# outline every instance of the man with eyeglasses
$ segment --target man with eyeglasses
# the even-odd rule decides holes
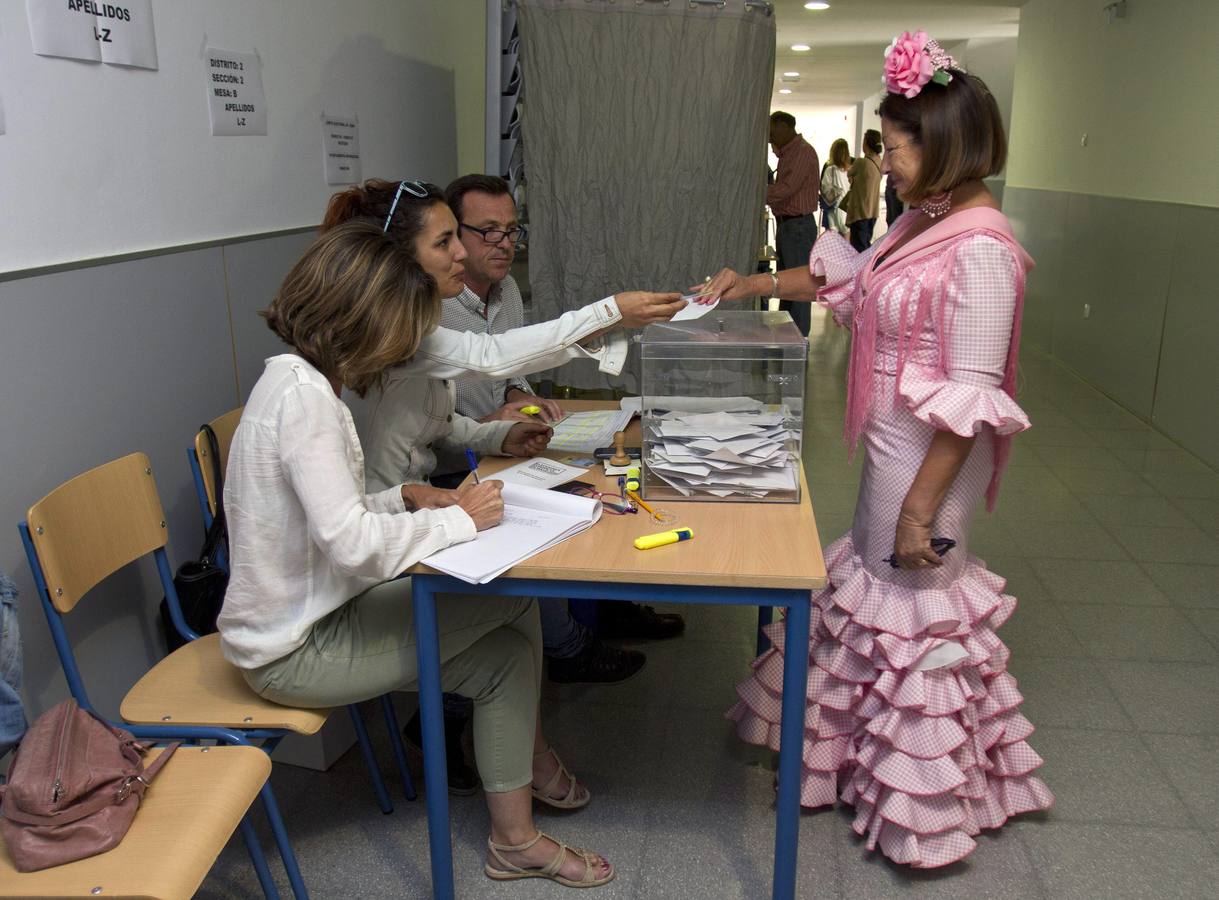
[[[525,237],[508,183],[499,177],[474,174],[458,178],[446,188],[446,198],[459,224],[460,237],[467,252],[464,280],[466,287],[461,294],[444,302],[442,324],[449,329],[498,334],[525,324],[520,288],[509,272],[518,246]],[[541,598],[539,604],[550,680],[562,683],[617,683],[635,675],[647,661],[643,653],[611,647],[573,620],[565,599]],[[538,406],[545,421],[561,418],[561,408],[554,401],[536,396],[523,377],[504,380],[457,379],[456,384],[456,412],[485,422],[494,419],[537,421],[520,410],[527,406]],[[621,638],[665,638],[679,635],[685,626],[681,616],[656,613],[651,607],[630,603],[600,603],[598,614],[598,633]],[[444,461],[437,471],[449,469],[464,477],[467,469],[460,460]]]

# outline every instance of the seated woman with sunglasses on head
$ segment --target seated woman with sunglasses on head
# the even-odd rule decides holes
[[[224,652],[259,694],[273,701],[310,708],[342,705],[417,685],[409,579],[391,580],[422,558],[499,523],[503,507],[496,481],[448,492],[421,485],[401,485],[366,494],[362,450],[348,409],[339,398],[343,386],[363,395],[392,368],[447,376],[490,371],[529,371],[570,357],[569,345],[617,320],[628,324],[670,316],[681,304],[663,295],[646,295],[620,306],[611,299],[533,329],[535,340],[442,333],[437,283],[419,258],[456,240],[421,229],[415,241],[385,233],[380,222],[356,221],[337,226],[316,240],[289,274],[264,316],[292,351],[270,359],[249,399],[231,446],[224,497],[229,520],[231,576],[219,625]],[[551,757],[536,718],[542,649],[535,605],[532,601],[448,595],[439,608],[442,687],[475,700],[474,740],[492,821],[486,872],[491,878],[545,877],[575,886],[602,885],[615,875],[606,859],[564,846],[537,831],[531,815],[532,785],[539,784],[535,756]]]

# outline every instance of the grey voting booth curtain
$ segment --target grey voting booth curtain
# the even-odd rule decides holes
[[[726,265],[753,272],[762,238],[761,215],[765,189],[767,121],[773,78],[775,38],[774,17],[761,9],[746,9],[743,0],[727,0],[722,6],[658,0],[517,0],[524,88],[522,119],[530,230],[529,264],[533,322],[547,319],[612,293],[628,289],[681,290]],[[638,357],[635,352],[621,378],[606,380],[589,361],[570,363],[550,374],[556,383],[585,388],[615,385],[638,390]]]

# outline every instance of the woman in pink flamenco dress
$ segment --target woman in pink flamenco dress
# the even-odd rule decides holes
[[[887,56],[886,77],[890,92],[881,104],[884,167],[902,198],[913,206],[877,244],[858,254],[835,232],[823,233],[812,251],[809,268],[779,272],[776,296],[813,299],[831,308],[838,323],[853,327],[845,435],[867,450],[852,530],[825,550],[830,586],[814,594],[800,804],[812,808],[841,801],[855,807],[854,829],[892,860],[916,867],[947,866],[976,847],[972,836],[1016,814],[1050,807],[1054,796],[1034,772],[1043,762],[1026,741],[1034,728],[1018,709],[1022,698],[1007,668],[1009,651],[994,632],[1016,607],[1002,579],[969,553],[969,523],[983,496],[993,505],[1012,436],[1030,423],[1013,398],[1025,272],[1032,264],[980,179],[1000,171],[1007,151],[999,113],[986,87],[920,33],[899,37]],[[739,702],[728,712],[743,740],[779,749],[784,623],[769,626],[773,647],[754,662],[752,676],[738,687]],[[728,300],[770,292],[772,275],[743,276],[725,269],[708,285],[707,294]],[[930,540],[951,537],[957,545],[940,557]]]

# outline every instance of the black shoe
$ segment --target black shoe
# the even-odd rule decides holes
[[[598,605],[596,633],[601,637],[623,639],[667,639],[679,636],[684,630],[684,619],[680,614],[657,613],[652,606],[629,602],[604,601]]]
[[[613,684],[623,682],[638,673],[646,663],[646,656],[641,652],[616,648],[605,644],[595,637],[591,637],[586,646],[575,656],[563,659],[548,658],[548,677],[553,682],[564,684],[585,683]]]
[[[469,719],[465,717],[446,717],[444,721],[447,777],[449,793],[458,796],[467,796],[475,794],[481,785],[480,778],[476,770],[467,763],[462,745],[462,736]],[[421,713],[417,710],[402,731],[409,749],[422,758]]]

